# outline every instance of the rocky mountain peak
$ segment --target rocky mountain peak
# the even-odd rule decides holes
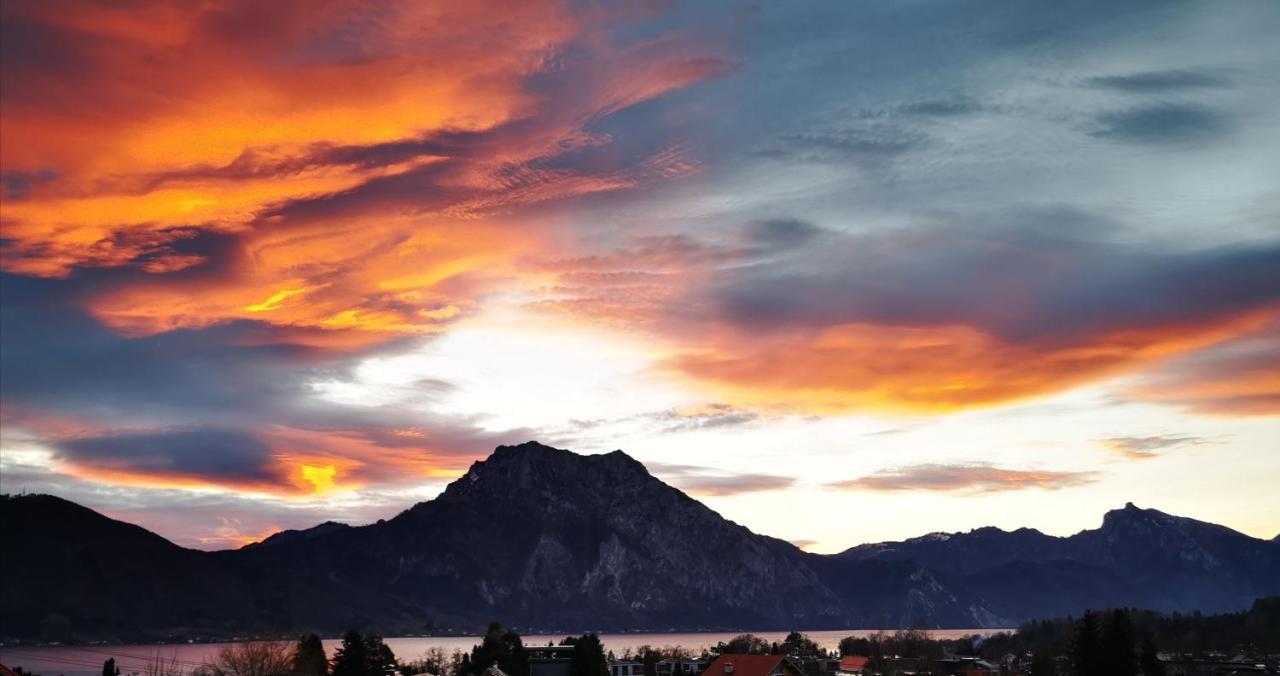
[[[1123,508],[1110,510],[1103,517],[1103,529],[1129,528],[1142,523],[1151,526],[1177,519],[1155,509],[1141,509],[1131,502],[1127,502]]]

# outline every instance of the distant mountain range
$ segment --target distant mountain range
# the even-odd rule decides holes
[[[835,555],[809,554],[782,540],[754,534],[649,474],[643,465],[621,452],[585,457],[532,442],[498,449],[431,501],[418,504],[391,519],[358,528],[330,522],[302,531],[287,531],[236,551],[206,552],[185,549],[137,526],[113,520],[71,502],[41,494],[0,498],[0,638],[139,641],[167,636],[212,637],[307,630],[334,633],[351,627],[392,635],[480,627],[494,618],[529,631],[821,629],[894,627],[957,628],[1013,626],[1030,618],[1077,614],[1087,608],[1120,606],[1211,612],[1245,609],[1258,596],[1280,594],[1280,541],[1256,539],[1224,527],[1129,506],[1106,513],[1102,527],[1060,539],[1027,528],[1009,532],[992,528],[856,547]]]

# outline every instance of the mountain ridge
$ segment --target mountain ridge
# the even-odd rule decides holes
[[[1280,545],[1212,524],[1127,505],[1104,515],[1102,527],[1062,538],[1024,527],[1011,531],[990,527],[853,547],[833,555],[807,553],[782,540],[754,533],[651,475],[642,464],[621,451],[587,456],[533,442],[496,448],[432,500],[416,503],[390,519],[356,527],[329,521],[308,529],[285,531],[239,549],[204,552],[179,547],[155,534],[52,496],[5,496],[0,541],[8,551],[47,551],[54,564],[4,566],[0,616],[1,637],[109,638],[359,628],[387,633],[425,633],[481,626],[492,618],[533,629],[649,630],[1011,626],[1030,618],[1067,614],[1105,605],[1147,606],[1167,610],[1235,610],[1280,587]],[[88,599],[77,607],[74,596],[44,593],[58,586],[49,569],[77,579],[69,586]],[[148,550],[159,571],[140,558],[112,553]],[[135,598],[161,595],[173,602],[149,605]],[[153,589],[140,580],[150,577],[160,580]],[[102,549],[85,551],[84,542],[98,543]]]

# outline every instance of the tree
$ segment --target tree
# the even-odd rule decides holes
[[[860,656],[869,656],[871,649],[871,645],[869,639],[855,636],[849,636],[840,640],[838,647],[840,656],[842,657],[855,655]]]
[[[461,650],[454,649],[452,656],[440,647],[433,647],[426,650],[418,660],[401,664],[401,672],[406,675],[425,674],[430,674],[434,676],[453,676],[457,674],[456,664],[461,658]]]
[[[735,637],[728,642],[721,642],[712,650],[718,654],[770,654],[772,647],[768,641],[758,636],[751,634],[742,634]]]
[[[528,676],[528,662],[521,637],[513,631],[504,630],[499,622],[493,622],[489,626],[480,644],[473,647],[469,660],[466,664],[467,670],[462,673],[473,676],[482,673],[491,666],[495,665],[509,676]]]
[[[574,646],[574,651],[570,666],[570,676],[609,676],[610,672],[605,656],[603,646],[597,635],[593,634],[586,634],[578,637],[568,637],[561,641],[561,645],[569,645]]]
[[[1102,650],[1099,637],[1099,624],[1097,614],[1092,611],[1086,611],[1083,617],[1074,625],[1070,650],[1072,674],[1076,676],[1099,676],[1104,673],[1103,669]]]
[[[366,676],[381,676],[396,669],[397,665],[397,659],[390,647],[386,645],[380,636],[370,635],[365,637],[365,650],[368,661],[366,667]]]
[[[288,673],[292,671],[295,659],[295,645],[285,642],[258,641],[225,645],[219,650],[213,664],[208,671],[213,676],[274,676]]]
[[[1100,644],[1103,673],[1109,676],[1137,676],[1137,657],[1134,651],[1135,644],[1133,627],[1129,612],[1123,609],[1116,609],[1107,613],[1101,629]]]
[[[818,644],[812,640],[806,635],[796,631],[791,631],[784,639],[779,648],[779,653],[787,656],[806,657],[823,656],[824,652]]]
[[[144,663],[141,673],[145,676],[182,676],[184,669],[179,664],[176,652],[172,653],[168,658],[163,657],[158,650]]]
[[[335,653],[332,668],[332,676],[382,676],[397,667],[397,660],[393,652],[383,641],[381,637],[375,635],[363,636],[358,631],[348,630],[344,635],[342,644]]]
[[[308,634],[301,636],[294,651],[293,672],[307,676],[328,676],[329,670],[329,663],[320,638],[315,634]]]
[[[332,667],[332,676],[367,676],[367,666],[370,662],[364,638],[360,633],[349,629],[343,636],[342,644],[335,652]]]
[[[120,672],[119,668],[116,665],[114,658],[108,658],[104,663],[102,669],[102,676],[119,676]]]

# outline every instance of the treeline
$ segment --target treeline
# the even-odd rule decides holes
[[[608,659],[642,662],[646,676],[656,676],[657,663],[665,659],[711,659],[722,654],[779,654],[808,660],[856,655],[868,657],[871,671],[885,670],[893,661],[903,659],[934,660],[949,656],[975,656],[997,664],[1014,660],[1019,671],[1034,676],[1165,676],[1158,654],[1201,655],[1209,653],[1260,655],[1280,655],[1280,597],[1258,599],[1248,611],[1216,615],[1186,614],[1119,609],[1085,613],[1081,618],[1070,617],[1025,623],[1014,632],[957,639],[932,639],[926,632],[912,630],[847,637],[839,642],[838,651],[827,651],[801,632],[790,632],[780,643],[746,633],[696,652],[680,646],[642,646],[619,653],[607,652],[596,634],[566,637],[558,645],[574,647],[569,676],[609,676]],[[296,642],[251,642],[223,646],[212,663],[193,667],[155,656],[142,671],[140,676],[385,676],[399,670],[403,675],[480,676],[493,665],[509,676],[529,676],[528,648],[520,635],[494,622],[471,651],[431,649],[415,660],[401,662],[379,636],[348,631],[330,659],[318,635],[306,634]],[[103,665],[103,676],[121,676],[113,659]]]
[[[1264,654],[1280,653],[1280,596],[1257,599],[1249,610],[1235,613],[1206,615],[1199,613],[1186,614],[1178,613],[1166,614],[1141,610],[1128,610],[1129,620],[1137,636],[1150,638],[1160,651],[1183,654],[1201,654],[1213,651],[1234,653],[1249,652]],[[1016,646],[1030,649],[1066,651],[1083,618],[1068,618],[1029,622],[1021,626],[1010,642]]]
[[[326,654],[321,638],[314,634],[303,635],[297,642],[259,641],[231,644],[222,647],[210,663],[195,665],[155,655],[139,672],[139,676],[308,676],[388,676],[396,672],[409,676],[428,674],[435,676],[479,676],[494,665],[510,676],[529,676],[528,657],[521,636],[493,622],[482,639],[469,653],[457,650],[448,653],[438,648],[430,649],[417,659],[401,662],[381,637],[348,630],[331,658]],[[610,676],[603,645],[595,634],[564,638],[559,644],[575,646],[570,664],[570,676]],[[102,676],[122,676],[113,658],[103,663]],[[23,676],[36,676],[18,669]]]
[[[1036,621],[1022,625],[1016,632],[938,641],[919,631],[903,631],[844,638],[839,645],[839,654],[868,656],[871,670],[883,670],[893,658],[941,659],[945,655],[978,657],[999,664],[1010,658],[1031,676],[1165,676],[1165,669],[1158,656],[1162,653],[1200,657],[1212,653],[1261,656],[1280,654],[1280,597],[1258,599],[1248,611],[1216,615],[1186,614],[1120,609],[1086,612],[1083,616]]]

